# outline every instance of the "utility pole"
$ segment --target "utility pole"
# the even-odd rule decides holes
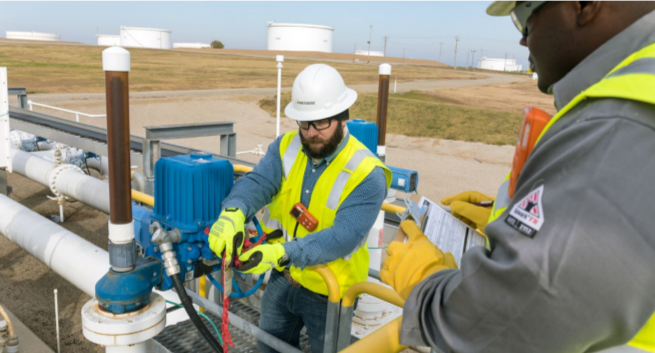
[[[468,70],[469,64],[470,51],[467,51],[467,59],[465,67],[465,70]]]
[[[476,51],[477,50],[472,50],[472,55],[471,64],[472,68],[475,68],[474,63],[474,58]]]
[[[403,65],[405,62],[405,47],[403,47]]]
[[[385,36],[384,39],[384,44],[383,59],[383,63],[386,62],[386,55],[387,39],[389,37]]]
[[[506,71],[506,65],[507,57],[507,53],[505,54],[504,65],[504,71]]]
[[[354,45],[353,59],[353,63],[357,62],[356,61],[356,42]]]
[[[483,56],[483,50],[480,50],[481,53],[480,58],[484,57]]]
[[[442,46],[444,43],[442,42],[440,43],[439,58],[439,62],[441,62],[441,58]]]
[[[459,39],[457,35],[455,38],[456,42],[454,54],[454,61],[453,66],[455,70],[457,69],[456,64],[456,58],[458,46]]]
[[[370,25],[370,31],[368,45],[367,60],[367,64],[369,64],[370,60],[370,47],[371,43],[372,29],[373,25]]]

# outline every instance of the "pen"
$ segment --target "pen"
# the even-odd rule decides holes
[[[493,205],[494,201],[481,201],[483,202],[476,203],[472,203],[473,205],[478,206],[485,207],[489,207]]]

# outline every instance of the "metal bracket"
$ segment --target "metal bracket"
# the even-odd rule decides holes
[[[422,230],[422,227],[425,215],[427,212],[427,206],[420,207],[413,201],[409,198],[405,196],[404,200],[407,206],[405,212],[398,212],[397,214],[400,218],[401,222],[411,217]]]
[[[217,122],[213,123],[185,124],[181,125],[153,126],[145,127],[146,133],[143,145],[143,165],[145,177],[150,181],[154,178],[154,165],[161,156],[161,151],[160,140],[166,140],[212,136],[220,136],[220,154],[229,157],[236,157],[236,133],[233,132],[233,122]]]
[[[19,107],[23,109],[27,109],[28,105],[28,99],[26,89],[25,87],[16,87],[12,88],[8,88],[8,95],[16,95],[18,100],[19,106]]]

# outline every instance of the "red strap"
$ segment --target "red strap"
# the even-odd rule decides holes
[[[229,303],[229,293],[224,293],[223,298],[223,308],[221,329],[222,333],[223,345],[224,353],[228,353],[228,347],[230,346],[234,347],[229,329],[229,319],[228,315]],[[223,254],[222,268],[223,274],[223,289],[225,290],[226,286],[225,277],[225,265],[226,263],[225,258],[225,254]]]

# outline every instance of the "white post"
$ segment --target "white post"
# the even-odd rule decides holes
[[[78,113],[75,113],[76,117],[76,122],[79,122],[79,117]]]
[[[395,75],[394,78],[394,88],[393,92],[394,94],[396,93],[397,83],[397,75]]]
[[[57,296],[58,290],[54,288],[55,311],[56,317],[56,327],[57,347],[57,353],[60,353],[60,338],[59,327],[58,308],[58,298]]]
[[[280,134],[280,125],[281,93],[281,71],[283,67],[282,63],[284,60],[284,56],[282,55],[276,55],[277,66],[278,72],[277,98],[277,115],[276,132],[276,136],[277,138]]]
[[[7,69],[4,67],[0,67],[0,169],[4,169],[9,172],[12,172],[12,162],[10,150],[10,134],[9,117],[8,96]]]

